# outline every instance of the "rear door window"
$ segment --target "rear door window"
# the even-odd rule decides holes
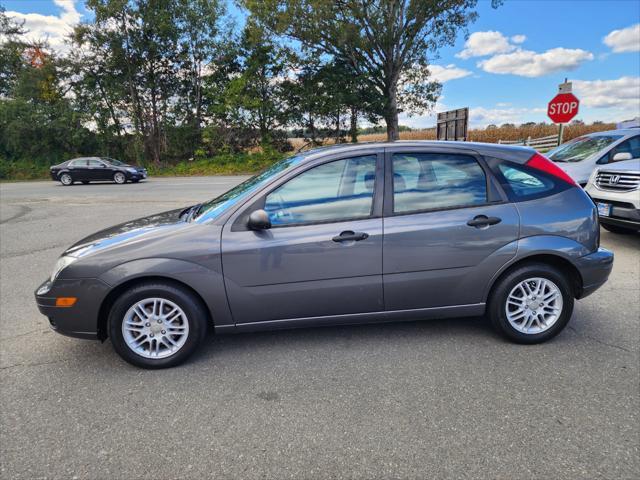
[[[483,169],[473,157],[467,155],[449,154],[414,153],[397,153],[392,156],[393,180],[393,213],[402,213],[480,205],[487,203],[487,180]]]

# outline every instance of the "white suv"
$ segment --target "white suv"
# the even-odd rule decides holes
[[[640,159],[633,159],[615,163],[595,170],[589,179],[586,190],[596,204],[601,224],[606,230],[616,233],[630,233],[640,231]]]
[[[546,153],[545,156],[554,162],[579,184],[584,187],[593,171],[599,167],[604,167],[612,163],[632,158],[640,158],[640,128],[635,128],[598,132],[582,136],[565,143]]]

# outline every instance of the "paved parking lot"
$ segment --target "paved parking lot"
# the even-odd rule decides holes
[[[211,198],[240,181],[241,177],[153,179],[141,184],[60,187],[52,182],[0,184],[0,474],[2,478],[354,478],[640,478],[639,388],[640,302],[640,236],[617,236],[603,231],[602,244],[617,254],[611,279],[599,292],[577,303],[570,326],[551,343],[535,346],[515,346],[494,335],[481,318],[303,330],[211,337],[202,350],[184,366],[166,371],[143,371],[123,362],[109,344],[71,339],[49,332],[46,320],[37,310],[31,293],[48,274],[61,250],[91,232],[126,220]]]

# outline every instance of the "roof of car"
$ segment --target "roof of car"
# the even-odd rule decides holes
[[[466,151],[472,150],[482,155],[491,156],[508,157],[509,160],[513,160],[519,162],[526,162],[536,151],[530,147],[474,142],[450,141],[430,141],[406,141],[384,142],[365,142],[353,144],[344,144],[321,147],[300,153],[298,154],[306,159],[314,159],[328,154],[346,152],[355,152],[380,148],[416,147],[433,148],[443,148],[455,150]]]

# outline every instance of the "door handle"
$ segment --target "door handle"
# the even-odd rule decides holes
[[[467,225],[478,228],[484,227],[497,224],[501,222],[501,218],[495,217],[489,217],[485,215],[478,215],[472,219],[467,222]]]
[[[331,239],[335,242],[358,241],[368,238],[368,233],[362,232],[347,231],[343,231],[340,235],[334,237]]]

